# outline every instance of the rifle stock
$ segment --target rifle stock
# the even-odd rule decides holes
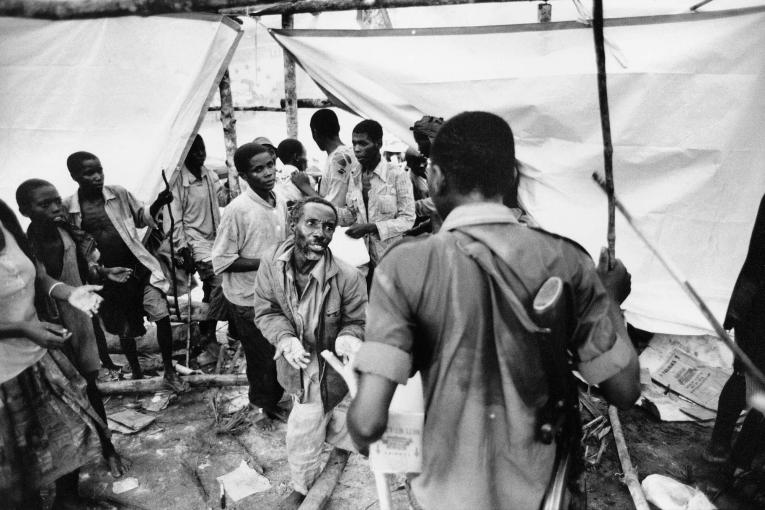
[[[581,472],[580,436],[581,428],[577,386],[568,364],[567,346],[569,339],[570,310],[562,280],[557,277],[551,277],[542,286],[535,297],[532,308],[532,317],[538,326],[549,331],[538,335],[540,352],[548,386],[549,399],[538,413],[537,439],[546,445],[555,441],[557,445],[555,464],[549,484],[541,505],[541,510],[562,510],[567,500],[567,488],[573,497],[571,504],[580,506],[587,493],[579,488],[578,479]]]

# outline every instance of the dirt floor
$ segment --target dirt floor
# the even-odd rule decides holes
[[[113,493],[114,478],[108,473],[105,463],[92,463],[83,470],[81,488],[82,495],[109,500],[121,509],[195,509],[220,508],[220,486],[216,478],[237,468],[246,457],[248,449],[263,468],[272,488],[233,503],[229,498],[226,509],[271,509],[291,491],[285,447],[286,424],[278,424],[276,430],[265,432],[247,422],[231,434],[217,434],[216,417],[212,404],[217,389],[196,389],[172,399],[165,410],[154,412],[139,409],[142,413],[157,418],[146,429],[131,435],[113,433],[113,440],[118,451],[134,463],[126,477],[136,477],[139,487],[120,494]],[[711,434],[710,424],[659,422],[641,407],[619,413],[631,458],[641,480],[649,474],[661,474],[700,489],[711,499],[717,495],[723,480],[719,469],[704,462],[701,456]],[[608,432],[601,441],[591,437],[587,442],[591,457],[603,440],[605,448],[597,464],[588,468],[586,475],[589,508],[593,510],[634,508],[629,492],[622,482],[622,472],[612,434]],[[352,454],[326,508],[334,510],[363,510],[379,508],[373,476],[364,457]],[[217,411],[219,423],[247,403],[246,387],[226,388],[220,395]],[[130,408],[137,409],[142,401],[148,402],[155,394],[111,396],[106,403],[107,415]],[[729,491],[719,496],[716,502],[721,509],[758,508],[752,503],[745,503]],[[392,478],[390,484],[396,509],[408,509],[404,487]],[[608,415],[605,403],[593,394],[592,401],[599,412]],[[593,419],[592,412],[582,409],[582,419],[585,424]],[[238,362],[233,370],[241,373],[244,367]]]

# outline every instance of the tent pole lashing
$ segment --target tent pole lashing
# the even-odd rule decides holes
[[[226,164],[228,172],[228,181],[230,196],[232,200],[241,193],[238,178],[238,174],[234,165],[234,154],[237,148],[236,121],[234,113],[235,109],[233,103],[229,71],[230,70],[226,69],[219,85],[219,89],[221,101],[221,121],[223,126],[224,140],[226,151]]]
[[[606,190],[608,198],[608,230],[607,234],[608,250],[608,260],[609,268],[613,268],[615,261],[615,212],[613,166],[613,151],[608,100],[603,25],[603,5],[602,0],[593,0],[593,16],[592,23],[596,58],[598,94],[603,142],[604,163]]]
[[[284,58],[285,108],[287,124],[287,132],[289,138],[298,139],[297,96],[296,85],[296,69],[295,62],[290,54],[285,49]],[[294,25],[294,17],[290,14],[286,14],[282,16],[282,28],[287,29],[292,29]]]

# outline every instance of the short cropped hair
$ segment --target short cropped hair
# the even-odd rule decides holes
[[[269,153],[269,149],[265,146],[253,143],[246,143],[239,147],[234,154],[234,164],[238,172],[244,173],[247,168],[249,161],[255,156],[264,153]]]
[[[353,130],[353,134],[366,134],[372,141],[377,142],[382,141],[383,137],[383,130],[381,125],[375,120],[368,119],[362,121],[355,126]]]
[[[464,112],[446,121],[437,133],[431,149],[431,160],[443,171],[449,184],[454,186],[457,192],[466,194],[476,190],[488,197],[505,196],[513,190],[515,161],[513,132],[507,122],[497,115],[486,112]]]
[[[295,139],[286,139],[281,142],[277,148],[277,157],[285,164],[290,164],[294,156],[302,153],[304,149],[303,144],[299,141]]]
[[[45,187],[55,187],[50,182],[40,179],[34,178],[25,181],[19,185],[16,191],[15,196],[19,210],[23,210],[31,206],[32,193],[38,189]]]
[[[340,129],[339,121],[335,112],[329,109],[320,109],[313,114],[310,121],[310,128],[316,132],[320,136],[327,138],[332,138],[339,135]]]
[[[297,224],[304,213],[304,209],[307,204],[314,203],[328,206],[334,211],[337,220],[338,218],[338,213],[336,207],[330,202],[322,198],[313,196],[297,201],[291,208],[289,213],[291,223]]]
[[[72,154],[68,157],[66,162],[69,172],[73,173],[81,169],[84,162],[90,160],[98,159],[98,157],[93,154],[89,152],[83,151],[79,151]]]

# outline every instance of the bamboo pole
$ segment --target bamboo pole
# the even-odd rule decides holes
[[[603,144],[605,178],[608,201],[608,228],[607,235],[609,268],[612,268],[615,262],[615,211],[613,169],[613,148],[611,135],[610,118],[608,101],[603,26],[603,5],[602,0],[593,0],[593,17],[592,21],[597,69],[597,81]]]
[[[102,395],[112,395],[130,393],[144,393],[160,391],[167,389],[163,377],[154,377],[154,378],[134,380],[127,380],[110,382],[98,383],[98,388]],[[249,384],[245,374],[236,374],[234,375],[198,375],[182,376],[182,379],[188,382],[191,387],[245,386]]]
[[[284,72],[285,94],[285,102],[284,106],[286,114],[287,126],[287,132],[289,138],[297,139],[298,135],[297,100],[295,62],[289,53],[284,49]],[[292,14],[282,15],[282,27],[285,29],[292,29],[294,25],[294,18]]]
[[[627,486],[637,510],[650,510],[635,470],[631,462],[630,458],[618,415],[617,409],[613,406],[609,406],[609,416],[611,423],[613,433],[624,476],[624,482]]]
[[[219,85],[219,90],[221,102],[221,121],[223,126],[224,140],[226,151],[226,164],[228,171],[228,181],[230,196],[231,200],[241,193],[238,178],[238,174],[234,165],[234,157],[237,147],[236,122],[234,113],[235,109],[232,96],[229,70],[226,69]]]

